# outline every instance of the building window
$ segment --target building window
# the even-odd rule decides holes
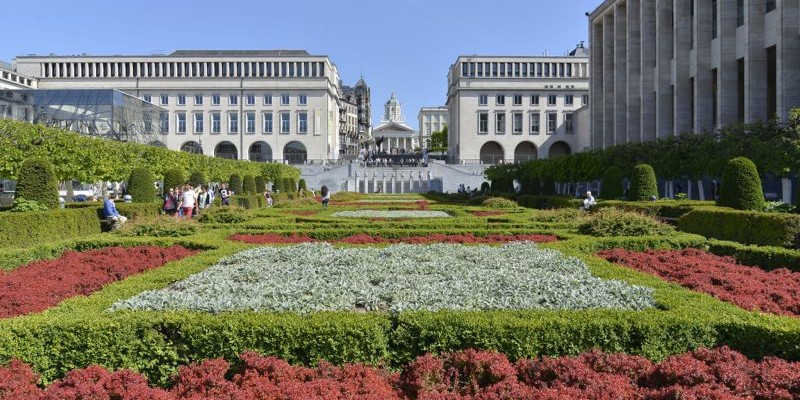
[[[766,11],[767,13],[772,11],[776,9],[776,0],[767,0],[766,3]]]
[[[574,103],[574,96],[572,95],[565,95],[565,105],[570,106],[572,106]]]
[[[553,94],[549,95],[548,96],[548,105],[551,106],[555,106],[557,102],[557,96]]]
[[[482,94],[483,95],[479,95],[479,105],[483,105],[482,106],[488,105],[488,95]]]
[[[712,39],[716,39],[718,36],[718,0],[711,0],[712,15],[711,26]]]
[[[488,113],[480,113],[479,116],[478,133],[483,134],[487,134],[488,132]]]
[[[186,114],[184,113],[178,113],[176,114],[177,120],[177,133],[182,134],[182,133],[186,133]]]
[[[298,96],[298,104],[301,105],[307,105],[307,95],[303,94],[302,94]]]
[[[744,0],[737,0],[737,27],[740,27],[744,25],[745,17]]]
[[[229,116],[229,133],[233,134],[238,133],[239,117],[240,116],[236,113],[230,113]]]
[[[530,116],[530,133],[533,134],[539,134],[540,132],[540,113],[536,112],[537,113],[531,113]]]
[[[211,97],[211,104],[217,106],[221,104],[221,98],[219,94],[213,94]]]
[[[282,94],[281,97],[281,105],[289,105],[290,101],[290,98],[289,94]]]
[[[523,128],[523,114],[521,113],[514,113],[512,119],[512,133],[515,134],[522,134]]]
[[[566,113],[564,117],[564,121],[565,131],[568,135],[574,133],[574,114],[572,113]]]
[[[246,118],[246,133],[250,134],[254,134],[256,131],[256,113],[254,112],[249,112],[245,114]]]
[[[582,105],[586,106],[587,105],[589,104],[589,95],[582,95]]]
[[[197,105],[203,105],[203,96],[201,95],[195,95],[194,98],[194,104]]]
[[[238,105],[238,96],[236,95],[229,95],[229,105]]]
[[[506,130],[506,118],[505,113],[497,113],[495,114],[496,118],[496,134],[504,134]]]
[[[217,112],[211,114],[212,120],[212,129],[211,133],[213,134],[217,134],[221,132],[221,114]]]
[[[194,133],[199,134],[203,133],[204,129],[204,114],[199,112],[194,114]]]
[[[540,96],[537,94],[533,95],[531,95],[530,101],[531,105],[538,106],[540,103]]]
[[[162,133],[168,133],[169,131],[169,113],[167,112],[161,112],[160,115],[160,125]]]
[[[517,106],[521,106],[522,104],[522,95],[514,95],[513,98],[513,105]]]
[[[290,133],[290,114],[288,113],[281,113],[281,133],[286,134],[286,133]]]
[[[272,105],[273,103],[273,101],[272,94],[265,94],[263,97],[264,101],[264,105]]]
[[[246,105],[251,105],[249,106],[255,105],[256,99],[255,95],[246,95]]]
[[[308,131],[308,114],[305,112],[300,112],[302,113],[298,113],[298,133],[303,134],[307,133]]]
[[[496,105],[505,105],[505,96],[503,95],[497,95],[496,98]]]
[[[263,122],[264,122],[263,126],[264,132],[269,134],[273,133],[273,115],[270,111],[269,113],[264,113]]]
[[[163,94],[161,95],[160,96],[160,105],[168,105],[169,103],[169,99],[168,95]]]
[[[151,95],[144,95],[143,98],[144,101],[149,103],[153,101],[150,100],[152,100]]]
[[[547,116],[547,124],[548,134],[552,134],[556,132],[557,122],[557,114],[555,113],[548,113]]]

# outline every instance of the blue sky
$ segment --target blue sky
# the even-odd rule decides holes
[[[396,92],[408,124],[416,128],[417,114],[421,106],[445,105],[448,69],[459,55],[526,55],[563,54],[587,38],[587,19],[583,14],[597,7],[601,0],[394,0],[283,1],[207,0],[149,0],[125,1],[75,0],[71,1],[39,0],[35,4],[18,1],[3,3],[3,21],[0,25],[0,60],[10,62],[16,55],[39,54],[148,55],[182,49],[304,49],[315,55],[328,55],[337,66],[345,85],[353,85],[362,73],[372,90],[373,122],[378,123],[391,92]]]

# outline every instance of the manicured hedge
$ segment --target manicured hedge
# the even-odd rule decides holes
[[[639,201],[635,202],[631,201],[602,200],[594,208],[598,210],[603,208],[612,207],[622,209],[628,211],[634,211],[641,212],[648,215],[666,218],[679,218],[696,208],[706,208],[714,205],[714,201],[675,201],[671,200],[647,201]]]
[[[265,206],[265,198],[261,195],[256,194],[254,195],[236,195],[231,197],[231,206],[237,206],[249,209],[260,208]]]
[[[750,160],[744,157],[737,157],[729,161],[726,166],[719,191],[718,205],[741,210],[747,210],[762,211],[764,204],[764,198],[761,181],[755,164]]]
[[[0,247],[23,247],[99,233],[103,231],[101,226],[102,212],[102,204],[96,203],[95,207],[88,207],[38,212],[16,213],[4,212],[0,218]],[[160,211],[160,205],[156,203],[127,204],[118,203],[117,208],[121,214],[131,218],[148,215],[158,215]]]
[[[528,208],[543,209],[578,208],[582,204],[582,200],[569,197],[561,196],[529,195],[523,195],[518,197],[517,202],[519,205]]]
[[[31,201],[35,201],[45,206],[49,209],[56,209],[59,205],[59,196],[57,183],[52,164],[45,158],[30,158],[22,162],[20,169],[20,176],[17,183],[16,192],[16,197]]]
[[[658,193],[655,173],[652,167],[647,164],[638,164],[631,173],[631,178],[630,187],[628,195],[628,200],[639,201],[644,201],[649,200],[652,198],[658,198]]]
[[[766,246],[744,245],[729,241],[709,240],[709,251],[717,255],[730,256],[734,257],[738,263],[759,267],[766,270],[770,270],[780,268],[786,268],[796,272],[800,272],[800,251],[778,247]]]
[[[741,243],[771,246],[798,247],[798,235],[800,235],[800,215],[792,214],[756,212],[719,208],[704,208],[693,210],[679,219],[678,226],[680,230],[722,240],[727,240]]]

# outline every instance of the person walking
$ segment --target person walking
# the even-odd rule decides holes
[[[181,201],[179,207],[182,212],[184,217],[189,221],[192,217],[193,210],[195,206],[196,200],[194,191],[190,185],[185,185],[183,192],[181,196]]]

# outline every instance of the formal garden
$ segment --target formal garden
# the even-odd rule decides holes
[[[719,170],[722,183],[719,201],[653,200],[658,164],[635,158],[573,181],[601,178],[607,191],[589,211],[579,210],[582,200],[553,194],[555,186],[569,181],[555,174],[567,165],[587,165],[587,155],[535,162],[521,167],[497,167],[488,173],[493,182],[480,195],[438,194],[371,195],[338,192],[326,208],[302,186],[297,170],[286,166],[213,159],[127,143],[106,142],[32,125],[0,121],[0,143],[23,150],[0,155],[2,176],[19,179],[17,194],[24,198],[0,213],[0,399],[792,399],[800,396],[800,216],[786,209],[765,210],[758,159],[745,151],[732,155]],[[135,202],[118,206],[131,220],[113,232],[101,223],[99,203],[77,203],[58,208],[55,181],[75,178],[79,180],[125,180]],[[189,182],[228,182],[237,194],[229,207],[216,203],[190,222],[163,215],[152,181]],[[269,181],[281,187],[271,208],[261,194]],[[59,140],[77,155],[69,159],[50,141]],[[522,194],[510,191],[514,179],[523,184]],[[622,193],[623,182],[630,182],[627,200]]]

